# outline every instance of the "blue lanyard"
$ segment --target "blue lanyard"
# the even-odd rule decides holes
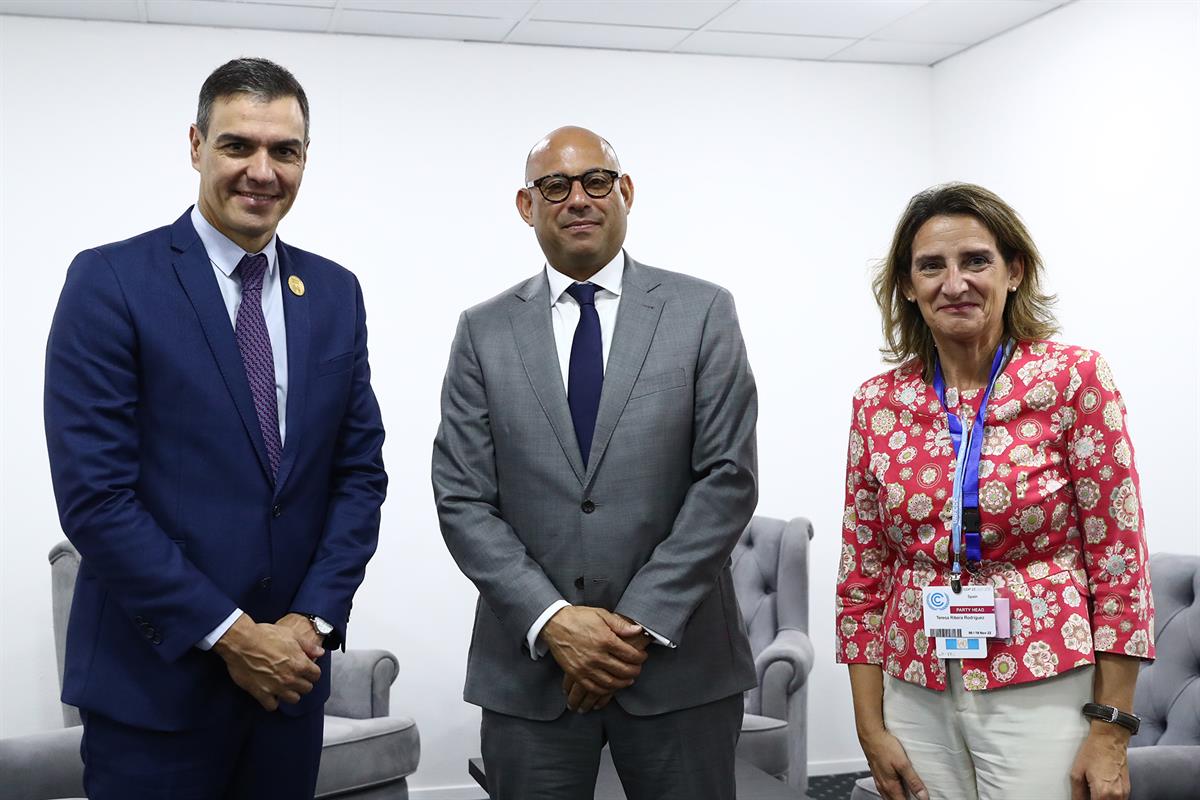
[[[961,576],[964,532],[966,541],[966,559],[973,562],[982,561],[981,540],[978,508],[979,464],[984,436],[984,422],[991,391],[1012,345],[1011,340],[998,347],[994,356],[988,384],[971,429],[965,437],[959,417],[948,410],[945,399],[946,387],[939,360],[935,365],[934,387],[942,407],[946,412],[951,439],[956,452],[956,469],[953,485],[952,547],[953,551],[952,578],[954,587],[960,586]]]

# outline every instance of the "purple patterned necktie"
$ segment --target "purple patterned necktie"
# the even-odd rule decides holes
[[[244,255],[237,268],[242,281],[242,297],[236,316],[235,333],[265,444],[273,481],[277,473],[282,451],[280,432],[273,351],[262,307],[262,283],[268,264],[266,254]]]

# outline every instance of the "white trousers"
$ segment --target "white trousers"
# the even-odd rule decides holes
[[[884,724],[901,742],[916,771],[928,789],[930,800],[1071,800],[1069,772],[1091,726],[1081,712],[1082,705],[1093,698],[1093,666],[1080,667],[1058,676],[1030,683],[984,691],[965,691],[962,686],[960,660],[947,660],[947,690],[941,693],[885,675]]]

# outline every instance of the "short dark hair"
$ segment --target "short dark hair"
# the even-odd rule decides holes
[[[260,58],[238,58],[225,63],[212,72],[201,87],[195,124],[202,135],[207,137],[214,101],[219,98],[240,94],[247,94],[264,103],[285,97],[294,97],[300,105],[304,122],[306,142],[309,137],[309,105],[303,88],[289,70],[273,62]]]

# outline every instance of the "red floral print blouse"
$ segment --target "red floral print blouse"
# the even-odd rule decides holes
[[[1148,659],[1154,656],[1152,598],[1138,476],[1123,401],[1107,364],[1097,352],[1049,341],[1020,342],[996,383],[988,406],[979,471],[979,498],[983,560],[963,583],[992,584],[1012,603],[1011,639],[989,639],[986,659],[963,659],[962,674],[966,690],[990,689],[1046,678],[1095,661],[1094,652],[1116,652]],[[854,394],[847,464],[843,535],[836,595],[837,661],[876,664],[894,677],[939,690],[945,689],[946,669],[923,630],[922,586],[949,583],[952,486],[956,463],[946,417],[933,388],[923,381],[916,361],[867,380]],[[947,406],[970,428],[982,394],[977,390],[960,393],[952,387],[946,391]]]

